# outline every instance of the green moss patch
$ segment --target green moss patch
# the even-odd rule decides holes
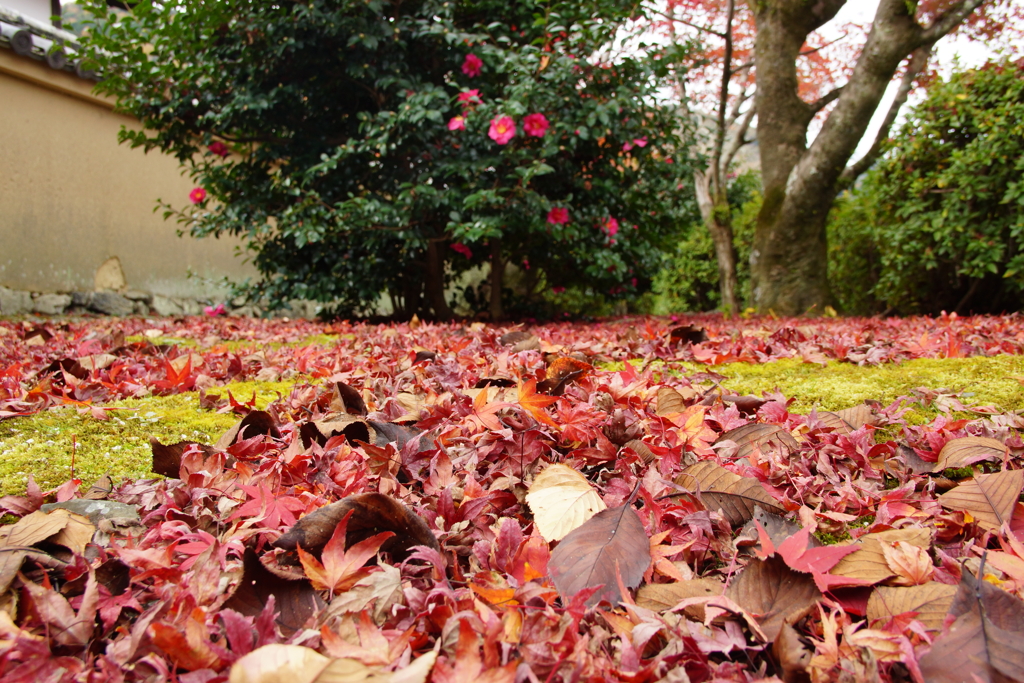
[[[29,472],[43,490],[62,484],[72,476],[72,457],[74,453],[74,475],[87,484],[106,473],[116,479],[150,477],[151,457],[149,438],[155,437],[165,444],[186,440],[213,443],[240,418],[236,415],[200,409],[197,393],[124,400],[110,404],[109,419],[100,421],[89,414],[82,415],[73,407],[61,407],[30,416],[0,421],[0,495],[23,494]],[[262,409],[273,400],[290,392],[294,382],[237,382],[210,391],[225,395],[228,389],[239,402],[248,402],[256,392],[256,407]]]
[[[1015,376],[1024,375],[1024,356],[1003,356],[942,359],[920,359],[879,366],[860,366],[832,361],[826,367],[789,359],[758,365],[738,363],[718,367],[713,370],[727,377],[721,386],[737,393],[758,395],[776,388],[788,398],[794,398],[791,411],[803,413],[813,409],[838,410],[872,399],[887,405],[901,396],[909,396],[915,388],[922,387],[944,393],[958,393],[964,405],[993,405],[1003,412],[1024,409],[1024,388]]]

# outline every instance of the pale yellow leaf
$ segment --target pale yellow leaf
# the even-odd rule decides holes
[[[574,469],[564,464],[553,464],[544,469],[535,479],[527,494],[526,499],[534,515],[535,523],[543,538],[549,542],[561,539],[606,507],[599,495],[582,475]]]
[[[297,645],[279,644],[270,644],[259,648],[244,656],[234,663],[229,673],[229,683],[312,683],[331,661],[328,657],[320,654],[313,649]]]

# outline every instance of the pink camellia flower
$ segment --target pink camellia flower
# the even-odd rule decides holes
[[[488,136],[499,145],[506,145],[515,135],[517,130],[514,120],[509,115],[504,115],[491,120]]]
[[[208,316],[217,316],[226,315],[226,310],[224,305],[225,304],[221,303],[216,306],[206,306],[204,309],[205,314]]]
[[[448,131],[464,130],[466,126],[465,125],[465,117],[459,115],[459,116],[452,117],[448,123]]]
[[[619,227],[619,223],[615,217],[609,217],[601,226],[604,231],[611,237],[617,234]]]
[[[478,89],[473,89],[460,92],[457,97],[458,102],[462,103],[463,107],[465,108],[473,106],[482,102],[482,98]]]
[[[635,147],[639,147],[641,148],[645,147],[648,143],[647,136],[642,136],[644,137],[634,139],[623,144],[622,151],[629,151]]]
[[[212,153],[223,158],[227,157],[230,153],[229,149],[222,141],[215,141],[209,145],[207,149]]]
[[[569,223],[569,213],[567,209],[562,207],[554,207],[549,212],[547,216],[547,222],[553,225],[559,225]]]
[[[523,265],[526,270],[530,270],[530,265],[529,260],[524,258],[522,262]]]
[[[483,62],[479,57],[472,53],[468,53],[460,70],[468,77],[476,77],[481,73]]]
[[[194,204],[199,204],[203,202],[206,198],[207,194],[204,188],[194,188],[189,195],[190,202]]]
[[[556,286],[551,288],[552,293],[557,294],[559,294],[564,293],[566,288],[562,286]]]
[[[524,117],[523,122],[524,132],[531,136],[538,137],[543,137],[546,133],[549,127],[549,122],[543,114],[539,113],[532,113]]]
[[[472,258],[472,252],[470,248],[466,245],[462,243],[457,242],[450,245],[451,250],[464,256],[468,259]]]

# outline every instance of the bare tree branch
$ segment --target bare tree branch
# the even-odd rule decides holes
[[[743,118],[728,150],[727,151],[722,166],[727,172],[739,150],[745,145],[753,142],[754,140],[748,140],[746,136],[756,111],[756,106],[752,105],[745,113]]]
[[[720,87],[715,144],[711,159],[711,189],[716,202],[723,192],[722,171],[720,167],[725,139],[727,123],[728,89],[732,73],[731,64],[733,48],[732,29],[735,10],[735,0],[728,0],[725,33],[725,46],[723,60],[722,82]]]
[[[934,43],[929,43],[918,48],[912,53],[895,98],[891,105],[870,149],[861,159],[846,168],[840,177],[838,184],[839,191],[846,189],[880,157],[883,143],[888,137],[900,109],[906,101],[913,87],[914,81],[926,66],[929,60]]]
[[[841,94],[845,86],[839,86],[823,96],[816,101],[808,105],[810,110],[815,113],[819,112],[829,104],[837,99]]]
[[[650,9],[651,13],[661,16],[672,22],[677,22],[703,32],[711,34],[723,39],[727,39],[727,33],[719,32],[707,27],[692,23],[671,14],[667,14],[661,11]]]

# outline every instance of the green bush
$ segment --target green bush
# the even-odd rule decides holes
[[[886,310],[899,313],[996,312],[1020,309],[1024,280],[1024,63],[1002,62],[959,73],[930,87],[926,100],[912,110],[882,161],[868,173],[857,192],[837,204],[830,223],[830,275],[836,295],[846,312],[865,313]]]
[[[90,56],[105,72],[99,89],[117,98],[119,110],[141,120],[143,128],[122,130],[124,142],[176,155],[198,184],[191,208],[183,196],[164,205],[194,236],[233,234],[246,241],[262,279],[256,292],[273,301],[302,298],[336,304],[344,315],[368,309],[386,291],[401,314],[448,316],[445,288],[461,274],[495,259],[516,265],[526,261],[553,286],[628,290],[653,275],[686,210],[676,187],[693,173],[687,150],[691,137],[671,108],[660,106],[660,82],[680,76],[687,58],[687,47],[640,48],[610,59],[609,47],[642,8],[631,0],[500,2],[496,0],[316,0],[300,3],[178,0],[133,2],[128,13],[112,14],[104,0],[87,0],[96,17]],[[503,120],[515,123],[515,136],[507,137],[495,126]]]
[[[696,222],[691,224],[668,257],[666,265],[658,272],[653,281],[653,295],[648,301],[650,312],[661,315],[679,312],[708,311],[717,309],[721,302],[718,280],[718,267],[710,233],[703,223]],[[738,176],[731,184],[728,193],[730,206],[734,207],[732,215],[734,241],[737,257],[738,294],[742,308],[746,308],[750,301],[750,280],[749,259],[757,215],[761,205],[760,178],[756,172],[748,172]]]

